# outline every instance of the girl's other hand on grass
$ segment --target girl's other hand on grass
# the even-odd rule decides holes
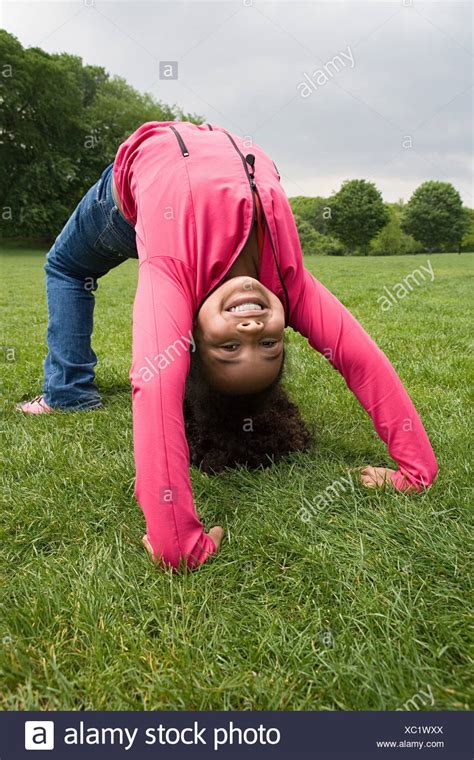
[[[369,488],[374,488],[383,486],[386,483],[392,485],[391,474],[396,472],[394,470],[389,468],[366,466],[368,467],[363,468],[360,474],[360,479],[363,485]]]
[[[218,550],[223,537],[224,531],[222,527],[218,526],[213,526],[209,531],[208,535],[216,546],[216,551]],[[153,556],[153,550],[147,535],[145,534],[142,539],[142,543],[152,558],[155,564],[163,569],[167,569],[165,564],[159,556]]]
[[[166,569],[165,565],[161,559],[157,556],[153,556],[153,550],[147,535],[145,534],[142,539],[142,544],[146,549],[152,559],[154,563],[164,570]]]
[[[216,547],[216,551],[218,550],[223,537],[224,531],[222,527],[218,526],[213,526],[209,531],[209,536],[213,541]]]

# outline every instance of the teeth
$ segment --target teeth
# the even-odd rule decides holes
[[[247,302],[230,308],[229,311],[234,312],[242,312],[252,310],[262,310],[263,307],[259,304],[251,302]]]

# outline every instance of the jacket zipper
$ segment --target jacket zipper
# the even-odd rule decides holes
[[[230,134],[229,134],[224,130],[222,130],[227,136],[234,146],[241,158],[252,190],[255,190],[255,183],[252,175],[248,172],[247,162],[245,158],[238,148]],[[248,235],[244,243],[237,254],[234,259],[234,263],[249,240],[252,233],[256,215],[256,204],[253,192],[252,193],[253,206],[252,213],[252,219]],[[222,282],[222,278],[207,295],[198,307],[194,315],[193,319],[195,319],[204,301],[219,287]],[[226,271],[231,268],[232,264],[231,265]]]
[[[263,204],[261,200],[261,197],[255,185],[255,193],[257,194],[260,201],[260,205],[265,223],[266,230],[271,243],[272,251],[274,260],[278,273],[281,285],[285,295],[286,309],[286,314],[285,327],[289,325],[289,319],[290,315],[289,306],[289,298],[286,286],[284,281],[281,275],[276,254],[272,237],[264,210]]]
[[[174,133],[180,146],[183,157],[188,157],[189,153],[183,140],[180,134],[176,128],[172,126],[170,126],[170,128]]]
[[[281,274],[277,258],[274,244],[265,213],[262,201],[254,179],[254,170],[255,156],[249,153],[245,158],[230,134],[223,130],[228,137],[237,152],[241,157],[252,192],[253,205],[252,222],[249,235],[246,241],[249,239],[253,227],[256,211],[256,205],[254,193],[256,193],[260,201],[260,205],[269,239],[270,239],[274,262],[277,270],[281,285],[285,295],[286,309],[286,315],[285,326],[289,325],[289,299],[287,289]],[[249,162],[252,168],[252,173],[249,172],[248,167]],[[250,156],[252,160],[249,161]]]

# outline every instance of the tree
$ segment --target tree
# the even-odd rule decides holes
[[[402,216],[402,229],[416,239],[429,251],[439,250],[443,245],[457,248],[460,244],[462,238],[468,227],[468,219],[463,209],[461,197],[456,189],[449,182],[427,181],[415,190],[406,206]]]
[[[33,234],[39,228],[43,229],[58,216],[66,214],[65,198],[69,177],[73,171],[73,161],[71,147],[80,136],[80,126],[77,114],[77,102],[80,98],[80,88],[71,73],[60,61],[36,48],[25,51],[16,39],[2,30],[0,34],[0,46],[2,65],[1,87],[2,115],[1,141],[2,153],[0,181],[0,205],[2,212],[3,227],[12,234],[21,229],[26,235]]]
[[[141,94],[120,78],[111,76],[101,67],[84,65],[81,58],[67,54],[49,54],[38,48],[25,49],[13,35],[0,29],[0,104],[2,108],[2,121],[0,129],[0,214],[2,221],[2,235],[6,237],[38,237],[53,240],[83,195],[98,179],[104,168],[113,161],[119,144],[145,121],[183,119],[201,123],[199,116],[183,114],[176,106],[168,107],[147,94]]]
[[[344,182],[338,192],[329,199],[329,205],[331,209],[331,217],[328,223],[328,229],[336,235],[348,248],[351,254],[359,246],[366,254],[368,244],[376,234],[387,222],[389,217],[380,193],[374,184],[365,180],[350,180]]]
[[[461,244],[461,250],[464,251],[474,252],[474,209],[464,208],[464,212],[466,217],[467,222],[466,226],[466,230],[462,239]]]

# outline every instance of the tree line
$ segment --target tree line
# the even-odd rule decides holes
[[[110,75],[103,67],[84,65],[80,57],[65,53],[50,54],[37,47],[24,48],[16,37],[0,29],[0,97],[1,111],[0,134],[0,190],[1,238],[32,238],[52,242],[85,192],[95,183],[106,165],[113,162],[119,144],[141,124],[147,121],[176,119],[202,123],[203,118],[157,100],[152,95],[139,93],[122,78]],[[427,182],[417,189],[408,203],[385,204],[374,183],[359,179],[345,182],[337,193],[326,199],[319,197],[295,197],[290,200],[305,254],[380,254],[409,253],[424,250],[474,250],[474,211],[463,208],[459,194],[449,183]]]
[[[304,254],[346,255],[393,255],[416,253],[426,251],[474,251],[474,211],[463,206],[459,193],[450,182],[426,181],[415,190],[407,203],[401,199],[395,203],[384,203],[381,193],[373,183],[363,179],[344,181],[339,191],[328,198],[299,196],[290,199]]]

